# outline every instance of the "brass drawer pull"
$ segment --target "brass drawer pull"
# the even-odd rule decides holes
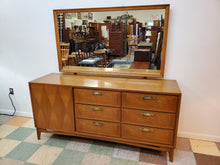
[[[156,97],[152,96],[143,96],[141,97],[145,100],[149,100],[156,99]]]
[[[102,95],[102,92],[98,92],[92,91],[91,93],[94,95]]]
[[[93,107],[91,108],[94,110],[103,110],[103,108]]]
[[[95,122],[93,122],[93,124],[99,126],[99,125],[103,125],[103,123]]]
[[[141,128],[140,129],[141,131],[148,132],[153,132],[153,129]]]
[[[154,116],[154,113],[151,113],[141,112],[141,115],[146,116],[150,116],[148,117]]]

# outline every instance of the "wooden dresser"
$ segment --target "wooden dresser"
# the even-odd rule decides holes
[[[141,79],[123,78],[101,77],[66,74],[53,73],[29,82],[30,91],[35,124],[39,140],[41,132],[46,132],[90,138],[123,143],[136,146],[169,152],[170,161],[173,161],[173,153],[175,147],[178,124],[179,112],[181,97],[181,92],[175,80]]]

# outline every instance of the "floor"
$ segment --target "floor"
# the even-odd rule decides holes
[[[0,165],[14,165],[49,164],[60,165],[58,164],[67,165],[111,165],[151,165],[155,164],[164,165],[220,165],[220,143],[210,142],[184,138],[178,138],[173,163],[170,163],[166,153],[120,144],[95,140],[50,134],[42,133],[41,140],[38,141],[36,135],[32,118],[22,117],[11,117],[0,115]]]
[[[123,57],[117,57],[113,60],[112,61],[111,63],[115,64],[113,66],[113,68],[120,69],[129,69],[132,65],[134,61],[134,55],[131,55],[129,59],[128,60],[127,56]]]

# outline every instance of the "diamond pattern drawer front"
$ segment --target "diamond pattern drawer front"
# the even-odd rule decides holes
[[[73,101],[72,88],[70,87],[65,87],[50,85],[46,85],[32,84],[31,87],[32,100],[32,104],[34,109],[34,113],[35,121],[37,125],[38,128],[49,129],[58,131],[73,132],[74,132],[74,121],[72,120],[73,114]]]

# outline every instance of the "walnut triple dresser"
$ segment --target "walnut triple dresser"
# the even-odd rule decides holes
[[[40,139],[41,132],[48,132],[58,134],[69,135],[97,139],[127,144],[141,147],[154,149],[169,152],[170,161],[173,161],[173,157],[176,140],[178,124],[179,112],[181,97],[181,92],[175,80],[144,79],[124,78],[102,77],[53,73],[29,82],[30,91],[35,125],[37,131],[38,139]]]

